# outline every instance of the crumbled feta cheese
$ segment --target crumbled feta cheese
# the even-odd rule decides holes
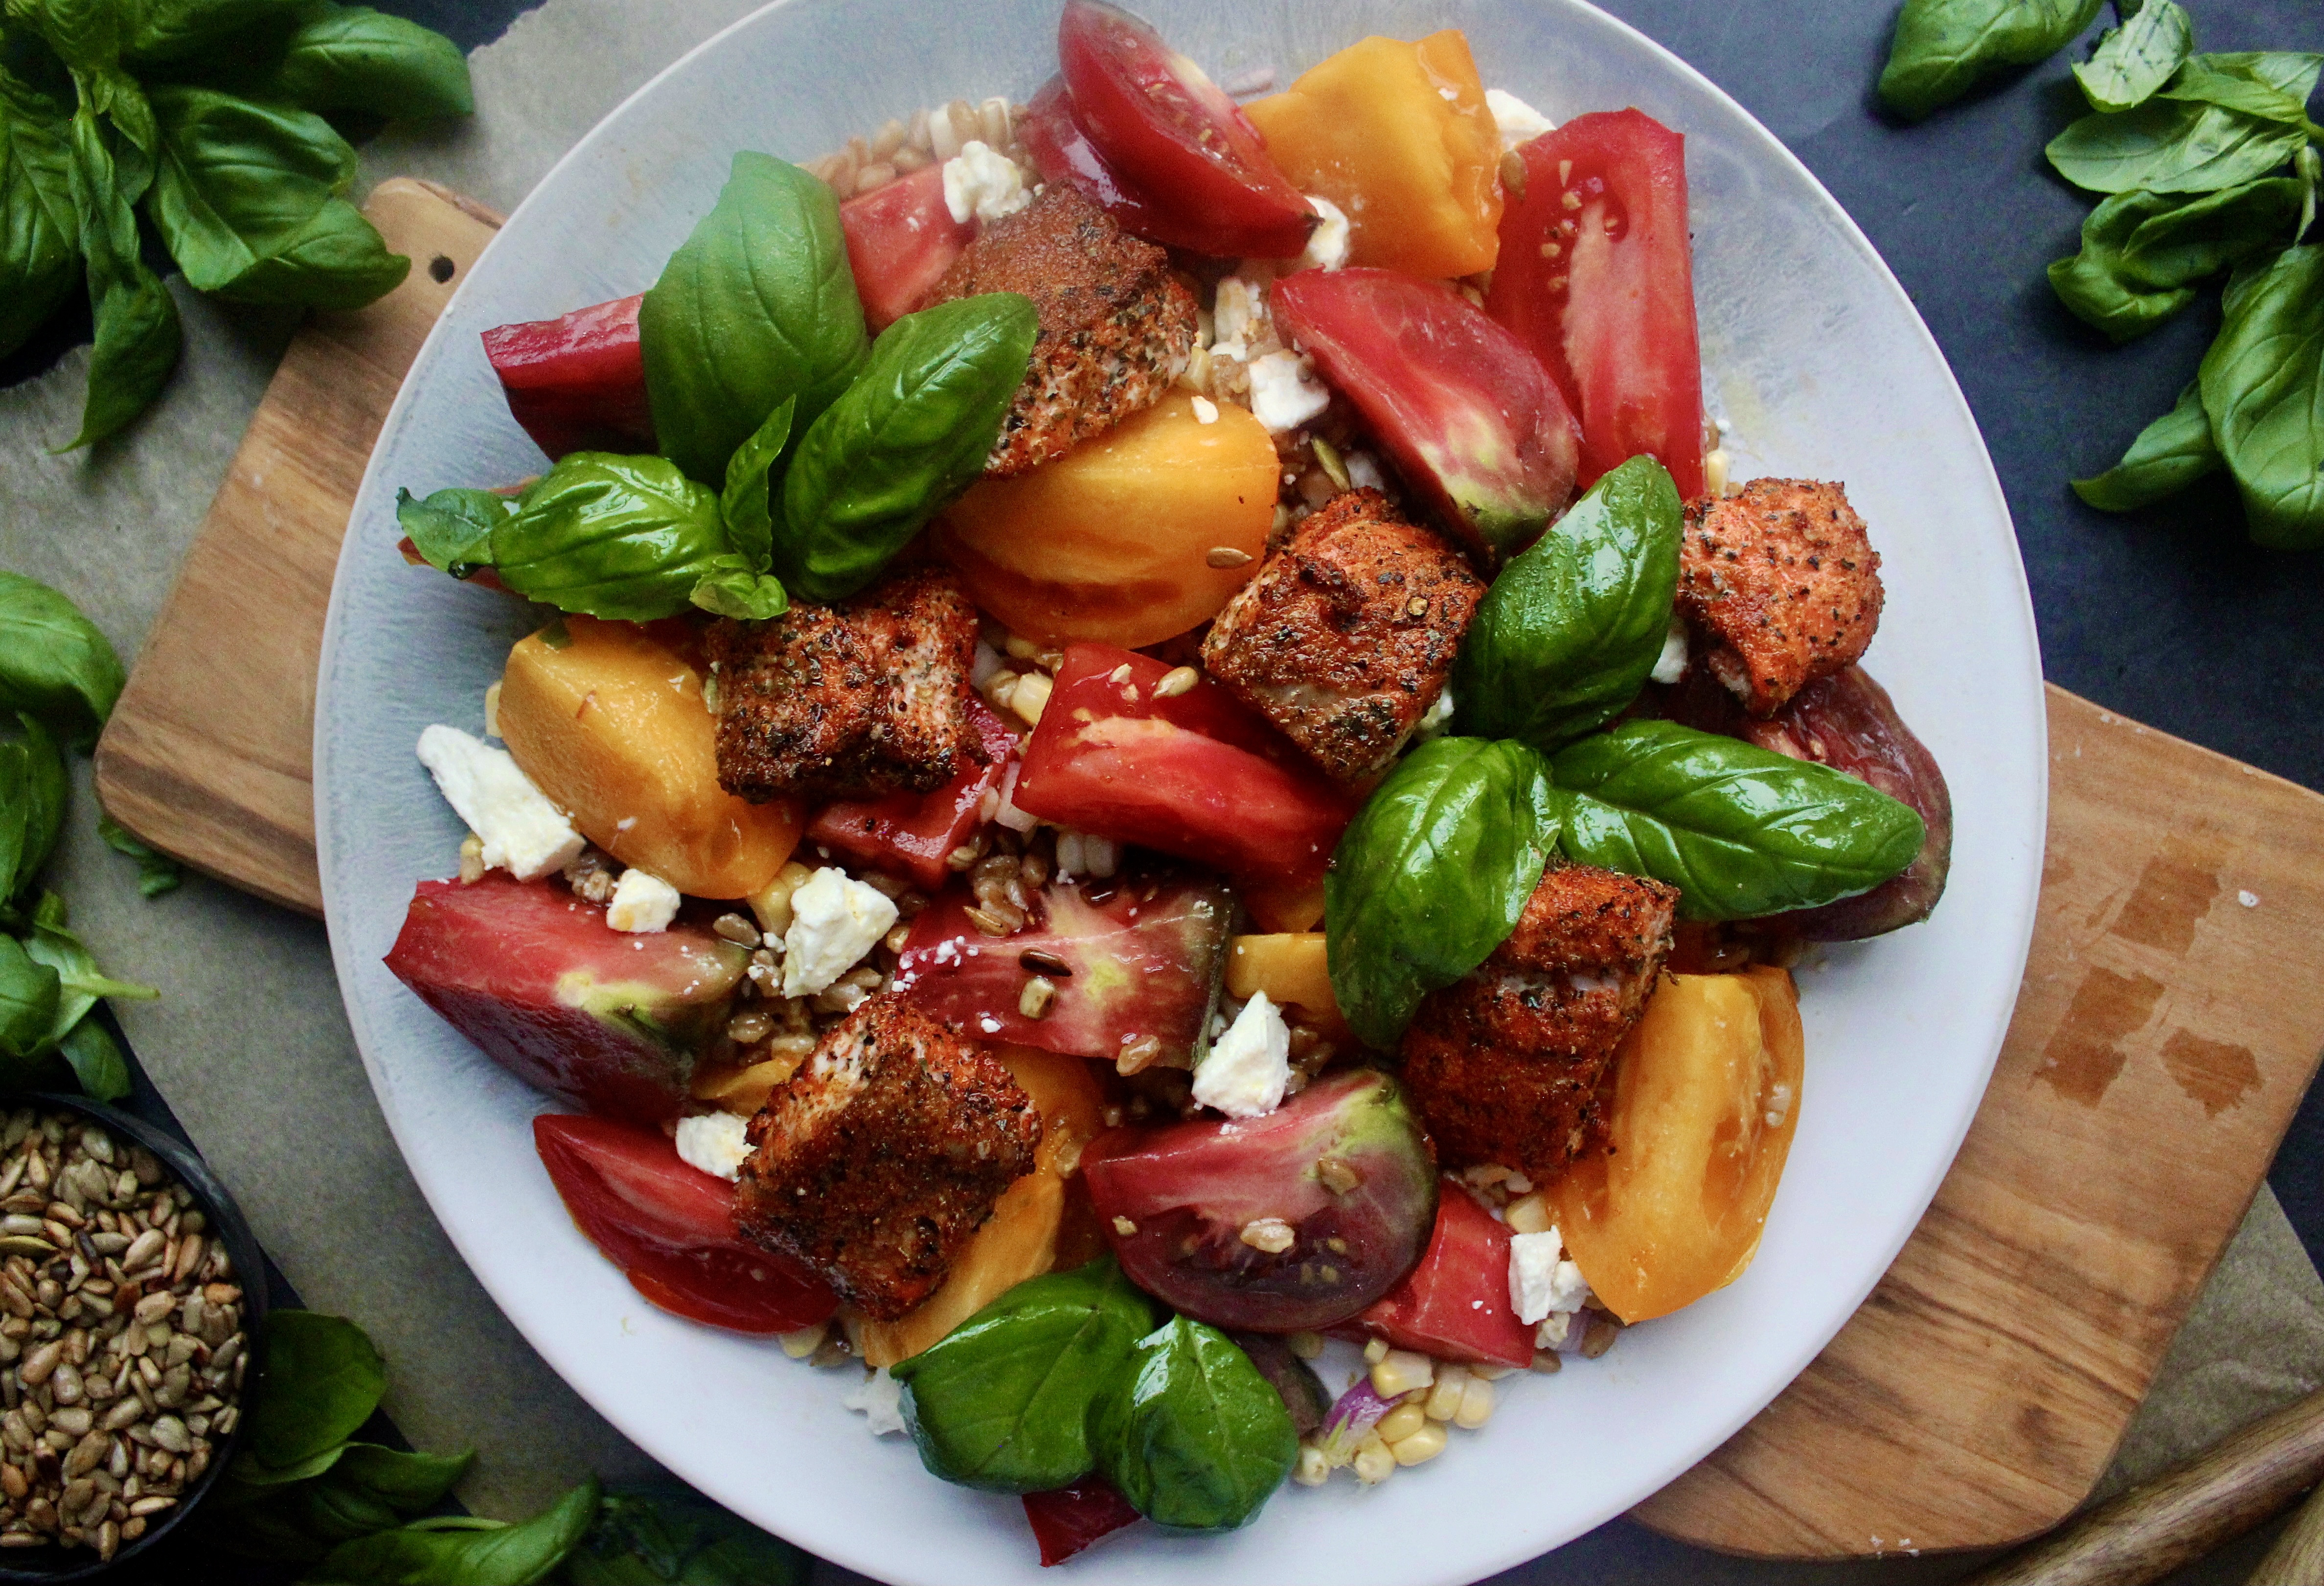
[[[1350,452],[1343,455],[1343,463],[1348,474],[1350,485],[1358,489],[1386,490],[1386,479],[1377,460],[1369,454],[1362,452]]]
[[[869,1430],[876,1436],[905,1432],[908,1428],[900,1412],[901,1383],[892,1377],[887,1369],[881,1367],[844,1397],[842,1403],[846,1408],[866,1414]]]
[[[1344,267],[1349,258],[1351,226],[1346,214],[1329,199],[1310,196],[1307,200],[1322,221],[1312,232],[1305,249],[1291,267],[1294,271],[1313,268],[1332,271]]]
[[[1487,106],[1499,131],[1504,151],[1513,149],[1554,129],[1554,123],[1515,95],[1498,88],[1486,90]]]
[[[1214,402],[1200,395],[1192,397],[1192,410],[1199,424],[1215,424],[1220,412]]]
[[[1289,1044],[1287,1025],[1280,1012],[1262,991],[1255,993],[1226,1031],[1215,1040],[1195,1071],[1192,1090],[1195,1102],[1236,1118],[1254,1118],[1271,1112],[1281,1104],[1289,1076]]]
[[[1024,208],[1033,200],[1021,167],[980,140],[971,140],[963,144],[958,154],[944,162],[942,182],[947,208],[955,224],[966,224],[972,217],[990,223]]]
[[[482,860],[486,868],[504,868],[519,881],[532,881],[559,870],[579,856],[586,844],[569,821],[529,779],[506,751],[493,747],[456,729],[437,724],[422,731],[416,752],[448,803],[482,841]]]
[[[728,1181],[736,1180],[741,1164],[751,1155],[746,1139],[747,1120],[736,1114],[722,1111],[679,1119],[674,1141],[680,1158],[706,1174]]]
[[[791,895],[792,918],[784,938],[784,996],[791,999],[823,991],[865,956],[899,918],[896,903],[876,889],[851,879],[840,869],[825,866],[798,886]]]
[[[617,881],[607,907],[605,920],[610,929],[636,933],[657,933],[667,929],[678,912],[682,895],[668,882],[635,866],[624,871]]]
[[[1313,378],[1313,364],[1305,355],[1284,350],[1268,354],[1249,364],[1252,412],[1271,434],[1297,429],[1323,412],[1329,404],[1329,392]]]
[[[1590,1290],[1576,1263],[1562,1259],[1562,1236],[1554,1226],[1544,1232],[1512,1234],[1508,1282],[1511,1304],[1521,1323],[1538,1323],[1552,1314],[1578,1311]]]
[[[1415,728],[1415,742],[1424,743],[1443,735],[1448,730],[1454,710],[1453,696],[1447,686],[1441,689],[1436,699],[1420,717]]]
[[[1240,359],[1248,357],[1250,339],[1268,322],[1265,282],[1248,280],[1239,274],[1231,274],[1219,281],[1213,306],[1213,351],[1219,355]]]
[[[1673,615],[1662,650],[1649,674],[1651,680],[1659,684],[1669,685],[1678,683],[1685,671],[1689,658],[1689,640],[1685,619]]]

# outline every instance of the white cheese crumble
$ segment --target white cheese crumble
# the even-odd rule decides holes
[[[1678,683],[1686,669],[1689,657],[1689,641],[1686,622],[1683,617],[1673,615],[1660,654],[1649,673],[1650,679],[1657,684],[1670,685]]]
[[[1447,687],[1441,689],[1437,697],[1417,721],[1414,735],[1416,743],[1424,743],[1443,735],[1448,729],[1455,709],[1452,690]]]
[[[1213,353],[1240,360],[1249,357],[1249,341],[1268,324],[1267,282],[1231,273],[1221,279],[1215,290],[1212,313]]]
[[[1214,423],[1218,420],[1219,410],[1215,403],[1204,396],[1196,395],[1192,398],[1192,410],[1198,423],[1206,425]]]
[[[1346,213],[1328,199],[1309,195],[1307,201],[1322,221],[1313,231],[1303,252],[1290,268],[1295,271],[1314,268],[1331,272],[1344,267],[1349,258],[1351,229]]]
[[[842,1401],[845,1408],[866,1414],[869,1430],[876,1436],[905,1432],[907,1427],[900,1412],[902,1385],[883,1367],[866,1377],[861,1385],[846,1393]]]
[[[1289,1033],[1282,1014],[1262,991],[1255,993],[1226,1031],[1215,1040],[1195,1071],[1192,1090],[1195,1102],[1235,1118],[1258,1118],[1277,1110],[1283,1099],[1289,1075]]]
[[[667,881],[643,870],[632,867],[624,871],[617,881],[607,906],[605,923],[613,930],[634,933],[657,933],[666,930],[677,914],[682,895]]]
[[[784,938],[783,995],[791,999],[823,991],[865,956],[899,918],[896,904],[878,890],[854,881],[836,867],[825,867],[799,885],[791,895],[792,918]]]
[[[746,1141],[747,1121],[737,1114],[722,1111],[679,1119],[674,1141],[680,1158],[704,1173],[730,1182],[737,1178],[741,1166],[751,1153]]]
[[[1366,452],[1349,452],[1342,456],[1351,486],[1359,489],[1386,490],[1386,479],[1377,460]]]
[[[1313,378],[1313,364],[1305,355],[1287,351],[1268,353],[1248,365],[1252,412],[1271,434],[1297,429],[1322,413],[1329,404],[1329,392]]]
[[[958,154],[944,162],[942,182],[947,208],[955,224],[966,224],[972,217],[990,223],[1025,208],[1033,199],[1022,169],[1007,157],[978,139],[964,143]]]
[[[1554,129],[1554,122],[1515,95],[1498,88],[1486,90],[1487,106],[1500,134],[1504,151],[1514,149]]]
[[[561,869],[579,856],[586,844],[565,815],[538,789],[506,751],[487,744],[457,729],[436,724],[422,731],[416,751],[447,802],[483,842],[482,860],[486,868],[503,868],[519,881],[532,881]]]
[[[1570,1314],[1579,1310],[1590,1289],[1576,1263],[1562,1259],[1562,1236],[1554,1226],[1543,1232],[1512,1234],[1508,1279],[1511,1305],[1522,1323],[1537,1324],[1554,1314]]]

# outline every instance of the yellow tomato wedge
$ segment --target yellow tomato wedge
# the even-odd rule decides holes
[[[1796,1126],[1803,1067],[1803,1042],[1794,982],[1784,970],[1758,966],[1737,975],[1678,975],[1665,980],[1618,1052],[1609,1153],[1578,1163],[1549,1190],[1564,1243],[1600,1301],[1628,1323],[1668,1314],[1735,1280],[1755,1256]]]
[[[1299,931],[1263,935],[1244,935],[1231,938],[1225,986],[1230,996],[1244,1001],[1259,991],[1297,1020],[1305,1023],[1336,1043],[1352,1043],[1352,1036],[1338,1009],[1329,977],[1325,935],[1320,931]]]

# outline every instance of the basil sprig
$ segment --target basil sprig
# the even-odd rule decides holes
[[[737,154],[716,203],[671,258],[640,307],[640,333],[648,391],[659,448],[692,477],[709,484],[724,480],[730,456],[787,400],[796,399],[795,423],[806,427],[845,390],[867,355],[865,328],[834,195],[825,182],[790,162],[748,151]]]
[[[1100,1470],[1143,1516],[1171,1529],[1199,1533],[1223,1532],[1246,1525],[1288,1474],[1298,1455],[1298,1438],[1283,1398],[1239,1346],[1219,1331],[1181,1314],[1137,1342],[1118,1387],[1099,1404],[1092,1437]]]
[[[782,513],[774,541],[774,567],[789,586],[811,600],[836,600],[862,588],[943,506],[979,475],[1025,375],[1039,324],[1031,301],[1018,294],[998,292],[954,300],[902,317],[880,336],[861,376],[808,427],[782,484]]]
[[[650,621],[682,612],[715,559],[729,552],[717,497],[665,458],[585,452],[566,456],[519,496],[515,512],[491,529],[492,563],[501,581],[511,591],[572,613],[634,621]]]
[[[1918,121],[2009,67],[2028,65],[2045,60],[2081,32],[2097,15],[2102,0],[1906,0],[1897,21],[1887,61],[1877,84],[1882,103],[1900,115]]]
[[[1602,725],[1627,706],[1644,686],[1665,642],[1677,581],[1683,512],[1674,483],[1655,458],[1633,457],[1601,477],[1549,531],[1505,566],[1486,594],[1463,640],[1451,684],[1457,732],[1474,737],[1517,739],[1547,752]]]
[[[2105,113],[2135,108],[2164,86],[2193,49],[2192,23],[2185,9],[2172,0],[2147,0],[2124,17],[2120,26],[2105,33],[2089,62],[2075,65],[2074,74],[2091,106]]]
[[[1545,761],[1522,742],[1450,736],[1424,744],[1399,762],[1342,834],[1324,881],[1327,960],[1337,1004],[1357,1035],[1374,1048],[1392,1052],[1424,995],[1475,970],[1512,931],[1557,840],[1558,810]]]
[[[1552,759],[1558,848],[1571,860],[1668,882],[1681,889],[1680,915],[1697,920],[1735,919],[1818,906],[1868,890],[1901,871],[1917,855],[1926,832],[1922,816],[1910,807],[1836,770],[1665,721],[1635,721],[1570,746]]]
[[[2188,306],[2197,295],[2193,284],[2279,243],[2289,234],[2310,191],[2309,185],[2293,178],[2265,178],[2191,198],[2138,189],[2108,197],[2082,223],[2080,253],[2049,265],[2048,277],[2061,300],[2077,316],[2119,344],[2144,334]]]
[[[426,562],[456,578],[465,579],[493,565],[492,532],[516,512],[516,498],[481,489],[449,487],[416,499],[408,490],[398,489],[395,509],[399,523]]]

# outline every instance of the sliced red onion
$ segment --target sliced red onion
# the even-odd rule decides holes
[[[1365,1434],[1387,1415],[1397,1400],[1383,1398],[1373,1389],[1368,1372],[1339,1397],[1327,1415],[1316,1445],[1334,1467],[1350,1462]]]

